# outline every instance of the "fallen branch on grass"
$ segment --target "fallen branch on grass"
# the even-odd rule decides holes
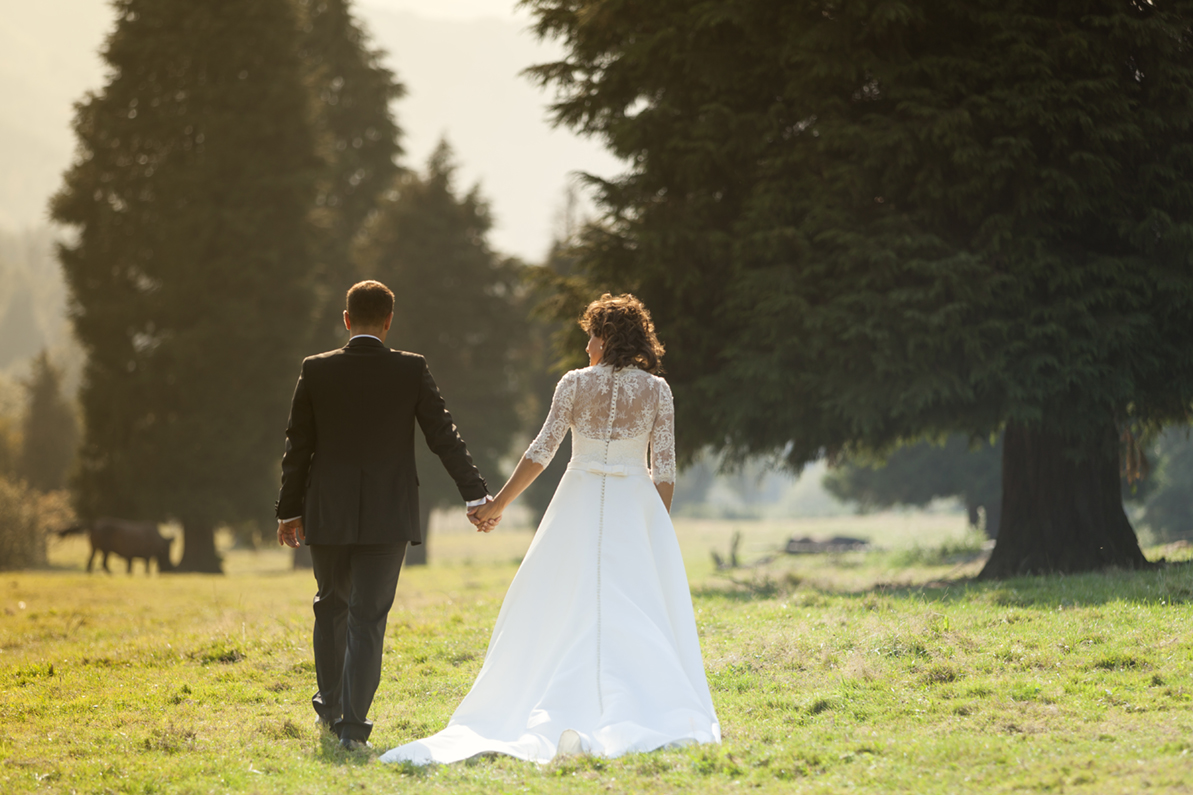
[[[843,536],[836,536],[826,541],[817,541],[809,537],[797,539],[793,538],[788,541],[784,549],[787,554],[810,554],[835,553],[864,550],[871,546],[868,540]]]

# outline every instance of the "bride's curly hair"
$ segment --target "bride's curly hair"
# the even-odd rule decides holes
[[[631,294],[613,295],[606,293],[598,299],[590,303],[578,322],[583,330],[603,341],[602,363],[609,364],[618,369],[632,366],[654,374],[662,373],[661,365],[664,348],[657,338],[650,313],[639,299]]]

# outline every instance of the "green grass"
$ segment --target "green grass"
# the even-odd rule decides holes
[[[79,570],[86,551],[77,539],[51,548],[52,571],[0,574],[0,793],[245,793],[458,791],[601,792],[1089,792],[1190,792],[1193,782],[1193,563],[1141,574],[1120,573],[973,583],[981,555],[954,516],[892,515],[794,523],[680,522],[709,679],[725,743],[606,760],[582,758],[540,766],[501,757],[427,769],[379,764],[372,753],[346,753],[314,727],[309,573],[291,573],[282,552],[229,551],[227,576],[86,575]],[[432,548],[433,566],[404,571],[388,632],[383,682],[372,712],[376,752],[442,728],[479,669],[500,602],[530,535],[519,530],[478,537],[454,527],[440,527]],[[742,559],[756,562],[790,535],[858,535],[874,539],[884,549],[836,556],[778,556],[768,563],[731,572],[713,572],[708,549],[725,552],[734,529],[743,530]],[[1189,550],[1172,549],[1168,559],[1190,558]]]

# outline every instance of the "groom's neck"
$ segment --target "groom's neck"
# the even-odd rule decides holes
[[[388,330],[381,328],[371,328],[363,327],[361,328],[353,328],[350,332],[350,339],[359,336],[372,336],[384,342]]]

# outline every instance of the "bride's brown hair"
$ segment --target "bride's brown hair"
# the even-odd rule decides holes
[[[580,327],[603,342],[602,362],[619,369],[632,366],[656,374],[662,372],[661,364],[664,348],[657,338],[649,312],[641,301],[631,294],[613,295],[606,293],[598,299],[589,304],[579,321]]]

